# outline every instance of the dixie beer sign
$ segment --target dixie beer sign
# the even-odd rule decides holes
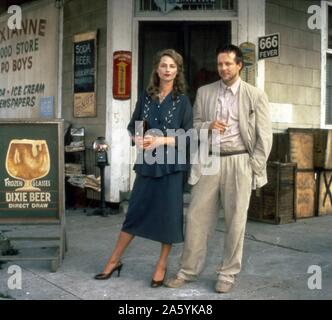
[[[36,217],[41,218],[56,218],[59,210],[59,184],[58,175],[59,171],[58,167],[59,163],[58,156],[59,147],[58,142],[58,133],[56,124],[50,123],[24,123],[26,122],[9,123],[0,121],[0,134],[2,138],[0,146],[0,218]]]

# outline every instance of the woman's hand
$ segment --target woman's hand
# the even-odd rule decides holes
[[[158,146],[163,145],[165,144],[164,139],[164,137],[153,136],[151,135],[146,135],[144,138],[144,149],[147,150],[152,150],[157,148]]]
[[[142,136],[136,136],[134,137],[133,138],[133,139],[135,143],[136,146],[140,149],[144,149],[144,140]]]
[[[156,136],[146,135],[144,138],[144,149],[147,150],[151,150],[155,149],[160,146],[165,145],[175,146],[175,139],[174,137],[170,137]]]
[[[164,137],[159,137],[148,135],[144,136],[144,138],[141,136],[137,136],[133,138],[134,141],[136,146],[140,149],[148,150],[152,150],[163,144],[164,144]]]
[[[138,136],[134,138],[133,139],[136,145],[139,149],[150,150],[156,149],[158,147],[162,145],[175,145],[175,138],[173,137],[165,137],[159,136],[145,135],[144,138],[140,136]]]

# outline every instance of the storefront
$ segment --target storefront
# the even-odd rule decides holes
[[[11,75],[0,73],[0,90],[19,86],[45,84],[44,91],[40,89],[39,96],[54,97],[54,117],[62,117],[76,127],[85,127],[86,144],[90,145],[97,136],[105,136],[111,146],[109,156],[110,165],[106,171],[106,201],[120,202],[130,189],[134,178],[131,163],[135,157],[133,148],[124,143],[124,133],[139,94],[147,84],[152,64],[152,58],[155,52],[166,47],[176,48],[184,56],[186,77],[189,85],[189,97],[194,100],[196,88],[217,78],[214,53],[217,46],[230,42],[242,46],[248,52],[255,52],[247,62],[247,68],[242,77],[265,91],[269,95],[274,131],[281,131],[289,127],[331,127],[330,86],[330,60],[328,20],[332,17],[330,13],[332,4],[328,1],[305,0],[203,0],[199,1],[129,0],[116,1],[112,0],[73,0],[57,1],[40,0],[23,5],[23,21],[27,13],[32,11],[35,18],[47,20],[44,35],[24,35],[0,42],[0,48],[39,38],[38,50],[13,56],[12,60],[27,57],[27,67],[31,57],[35,72],[28,70]],[[96,34],[93,69],[95,98],[89,113],[74,114],[74,36],[84,36],[91,32]],[[274,58],[267,54],[258,60],[259,36],[278,34],[278,53]],[[12,116],[23,117],[40,116],[40,109],[34,113],[22,114],[19,109],[14,109],[14,115],[0,107],[0,118]],[[308,22],[318,9],[322,17],[322,29],[311,26]],[[0,19],[2,32],[4,28],[9,15],[2,15]],[[119,68],[125,68],[126,80],[118,78]],[[125,64],[118,65],[120,55],[125,58]],[[47,35],[48,42],[44,49],[42,41]],[[122,81],[121,90],[117,81]],[[28,19],[34,19],[29,13]],[[52,29],[47,29],[50,24]]]
[[[189,92],[190,98],[194,101],[195,91],[199,86],[217,79],[215,60],[215,49],[220,45],[230,42],[236,43],[249,42],[255,42],[257,34],[265,34],[265,0],[243,1],[224,1],[220,0],[212,1],[136,1],[126,0],[124,1],[109,1],[110,5],[108,9],[108,39],[111,39],[110,52],[121,50],[127,50],[132,52],[132,70],[131,99],[126,101],[120,101],[113,98],[111,91],[107,96],[108,100],[107,133],[112,145],[112,154],[111,179],[117,187],[113,189],[111,181],[110,195],[112,200],[119,196],[119,191],[128,191],[128,184],[133,182],[134,174],[129,166],[124,165],[116,159],[126,159],[135,157],[131,150],[125,149],[121,146],[121,136],[117,136],[118,129],[126,127],[138,95],[147,84],[152,65],[152,56],[159,50],[166,47],[172,47],[178,50],[184,56],[187,81],[190,87]],[[264,61],[259,61],[257,65],[255,80],[260,87],[264,88]],[[112,75],[112,66],[109,66],[107,74]]]
[[[60,63],[59,58],[60,54],[59,49],[59,11],[54,5],[54,1],[32,2],[24,11],[20,23],[21,29],[15,29],[16,21],[14,20],[15,26],[11,26],[7,16],[0,17],[0,28],[1,32],[0,49],[0,118],[41,118],[45,117],[52,118],[60,117],[61,113],[61,107],[59,101],[59,94],[61,86],[61,80],[59,76],[59,71]]]

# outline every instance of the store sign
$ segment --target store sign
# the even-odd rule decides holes
[[[160,9],[163,13],[167,13],[176,8],[176,7],[180,7],[180,8],[184,5],[194,6],[199,5],[211,5],[215,3],[215,0],[154,0],[155,3]]]
[[[172,0],[178,4],[195,5],[203,5],[214,4],[215,2],[215,0]],[[169,0],[171,1],[173,1],[171,0]]]
[[[132,60],[130,51],[116,51],[113,55],[113,98],[116,99],[123,100],[130,99],[131,93],[131,70]]]
[[[97,32],[87,32],[89,33],[79,34],[74,36],[74,47],[73,51],[74,57],[73,56],[74,66],[74,80],[73,78],[74,86],[74,117],[96,117],[96,68],[97,64],[96,57],[97,43],[96,45]]]
[[[0,218],[43,218],[57,218],[59,215],[59,198],[61,185],[59,178],[59,169],[61,152],[59,139],[62,134],[58,122],[30,122],[23,120],[20,122],[8,122],[4,121],[0,121],[0,134],[1,138],[0,151]]]
[[[249,42],[245,42],[240,45],[240,48],[242,52],[243,56],[244,67],[248,67],[254,65],[256,61],[255,46],[254,44]]]
[[[49,4],[31,8],[22,9],[22,16],[21,25],[22,29],[18,29],[8,26],[8,15],[5,15],[0,18],[0,118],[38,118],[40,115],[40,99],[43,97],[53,97],[57,98],[58,84],[58,31],[56,26],[58,26],[59,11],[55,8],[53,2]]]
[[[243,54],[243,62],[244,66],[241,73],[241,78],[245,80],[247,82],[255,86],[256,66],[256,49],[255,44],[249,42],[245,42],[240,45],[240,48]]]
[[[258,59],[263,59],[268,58],[275,57],[279,56],[280,50],[280,34],[278,33],[274,33],[276,34],[273,34],[261,37],[258,38]]]

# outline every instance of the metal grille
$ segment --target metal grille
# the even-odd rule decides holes
[[[214,11],[227,10],[231,11],[235,10],[236,0],[175,0],[135,0],[135,5],[136,13],[159,12],[180,11]]]

